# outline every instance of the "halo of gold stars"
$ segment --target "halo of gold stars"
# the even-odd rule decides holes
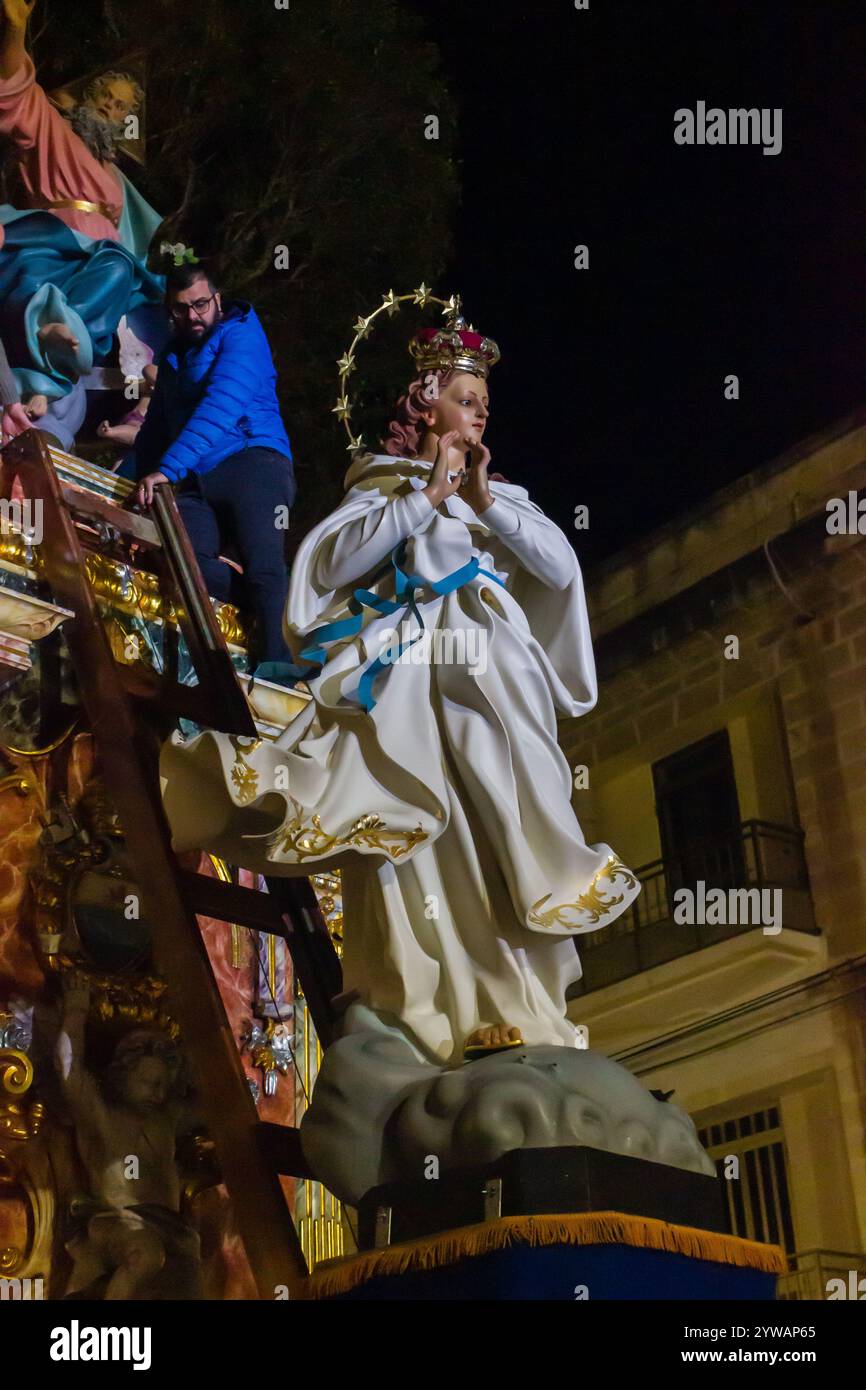
[[[338,362],[340,395],[332,411],[345,426],[349,440],[347,450],[352,453],[364,447],[363,436],[353,434],[351,419],[353,403],[348,391],[348,378],[357,369],[356,353],[360,343],[370,336],[376,319],[384,312],[390,318],[400,311],[401,304],[410,301],[422,309],[433,303],[441,307],[443,317],[456,316],[461,313],[461,301],[459,295],[452,295],[447,301],[437,296],[422,282],[420,286],[409,293],[398,295],[391,289],[384,295],[381,304],[367,317],[360,316],[354,325],[354,337],[348,349]]]

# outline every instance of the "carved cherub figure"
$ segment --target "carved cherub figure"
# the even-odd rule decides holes
[[[56,1047],[57,1070],[75,1123],[79,1152],[88,1177],[89,1194],[72,1199],[71,1210],[73,1229],[66,1246],[75,1261],[66,1296],[82,1292],[99,1281],[106,1301],[151,1298],[194,1298],[200,1296],[199,1236],[179,1215],[181,1185],[174,1153],[179,1129],[190,1115],[176,1092],[179,1052],[169,1039],[150,1030],[135,1030],[120,1041],[108,1071],[107,1084],[103,1089],[84,1065],[84,1027],[91,994],[87,982],[72,976],[65,985],[63,1019]]]

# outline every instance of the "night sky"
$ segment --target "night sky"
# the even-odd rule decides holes
[[[585,562],[609,554],[860,405],[864,392],[864,255],[866,251],[866,6],[834,0],[590,1],[590,11],[575,11],[571,0],[547,0],[528,8],[450,0],[411,0],[441,48],[444,69],[459,98],[463,190],[455,259],[448,286],[462,292],[469,318],[501,343],[504,359],[491,376],[492,414],[488,435],[495,466],[569,529]],[[712,107],[782,107],[782,153],[765,156],[759,146],[679,147],[674,141],[674,111],[702,100]],[[590,532],[573,532],[574,506],[590,505]],[[573,246],[589,244],[590,270],[573,269]],[[740,377],[740,401],[724,400],[724,376]]]

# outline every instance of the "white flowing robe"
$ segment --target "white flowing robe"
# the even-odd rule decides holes
[[[405,541],[401,569],[440,582],[476,558],[484,573],[443,596],[424,586],[415,593],[416,615],[405,609],[390,616],[366,605],[361,632],[332,641],[322,673],[308,684],[314,698],[275,742],[252,743],[209,731],[185,743],[176,734],[164,746],[161,765],[164,802],[177,851],[199,847],[267,875],[310,873],[340,865],[343,877],[345,986],[388,1023],[399,1027],[423,1055],[442,1064],[459,1063],[467,1035],[484,1024],[517,1025],[526,1044],[577,1044],[577,1029],[565,1018],[565,991],[582,973],[572,937],[605,926],[630,906],[641,886],[606,842],[588,847],[571,805],[572,773],[557,743],[557,716],[587,713],[597,702],[597,684],[581,571],[567,538],[516,485],[492,483],[493,505],[479,517],[457,494],[435,511],[423,493],[430,465],[366,454],[350,468],[344,502],[305,538],[294,563],[286,616],[286,634],[296,650],[310,645],[313,629],[346,618],[356,588],[394,598],[392,552]],[[351,699],[365,670],[384,652],[393,658],[377,677],[372,710]],[[422,634],[396,661],[397,639]]]

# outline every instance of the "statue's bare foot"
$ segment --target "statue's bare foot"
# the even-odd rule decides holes
[[[38,331],[37,337],[44,352],[59,348],[65,347],[76,353],[80,345],[79,341],[67,324],[60,322],[54,322],[43,325]]]
[[[464,1045],[464,1061],[470,1061],[511,1047],[524,1045],[519,1028],[505,1024],[499,1024],[478,1028],[468,1037]]]

